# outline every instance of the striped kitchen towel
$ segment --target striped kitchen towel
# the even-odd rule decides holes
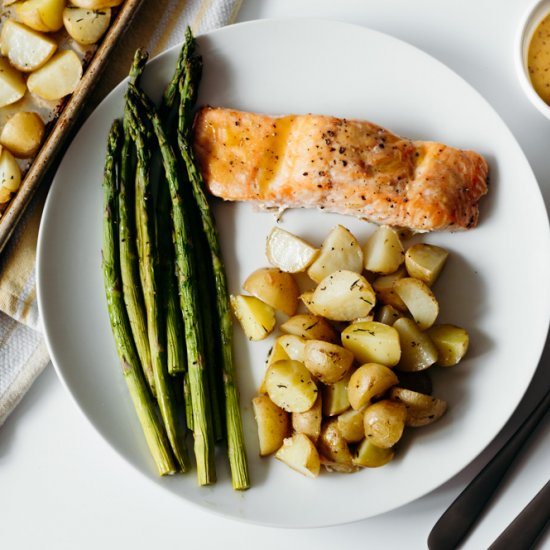
[[[37,377],[49,363],[48,353],[42,336],[40,318],[36,297],[36,281],[35,264],[38,229],[46,192],[46,184],[35,198],[8,244],[0,256],[0,426]],[[145,0],[116,53],[116,57],[112,58],[87,108],[88,113],[127,73],[134,52],[137,47],[145,47],[153,56],[175,44],[181,42],[186,26],[190,25],[194,33],[198,34],[233,22],[242,0]]]

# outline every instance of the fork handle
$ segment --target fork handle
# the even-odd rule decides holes
[[[543,531],[550,519],[550,480],[545,485],[521,512],[493,543],[488,550],[505,550],[512,549],[519,550],[532,548],[534,544]]]
[[[545,415],[550,406],[550,387],[533,410],[524,421],[488,463],[461,493],[440,518],[434,526],[428,538],[428,546],[430,550],[447,550],[456,548],[471,528],[494,493],[516,456],[522,448],[530,435]]]

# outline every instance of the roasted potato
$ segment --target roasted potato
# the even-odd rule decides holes
[[[386,226],[379,226],[368,239],[363,247],[364,263],[365,269],[374,273],[387,274],[395,272],[401,265],[404,261],[405,253],[399,235],[393,228]]]
[[[312,311],[328,319],[338,321],[348,321],[368,315],[376,303],[376,296],[369,282],[360,273],[344,270],[338,270],[324,278],[315,289],[311,298],[309,306]]]
[[[325,384],[334,384],[346,376],[352,365],[354,358],[353,354],[348,350],[338,345],[320,340],[306,340],[304,348],[304,363],[307,369],[320,381]]]
[[[321,394],[318,394],[316,401],[309,410],[302,412],[293,412],[291,415],[291,421],[293,430],[298,433],[302,433],[306,435],[316,444],[320,434],[323,414],[322,413],[322,399]]]
[[[316,339],[336,343],[339,339],[335,329],[322,317],[311,314],[296,314],[280,325],[281,331],[307,339]]]
[[[24,96],[27,89],[26,84],[20,72],[12,66],[6,58],[0,58],[0,108],[14,103],[20,100]]]
[[[243,290],[258,298],[272,307],[290,316],[294,315],[298,306],[299,290],[296,282],[292,276],[288,273],[284,272],[277,268],[260,268],[252,273],[245,281],[242,286]]]
[[[70,50],[64,50],[57,53],[40,68],[31,73],[27,80],[27,86],[30,92],[46,100],[58,100],[74,92],[82,76],[83,68],[80,60],[74,51]]]
[[[350,378],[349,374],[341,380],[333,384],[322,386],[322,407],[324,416],[334,416],[340,414],[349,409],[350,405],[348,394],[348,386]]]
[[[348,396],[349,402],[354,410],[360,410],[370,403],[372,399],[381,395],[398,383],[398,378],[392,370],[382,364],[374,363],[368,363],[361,366],[352,373],[348,385]]]
[[[283,360],[272,364],[268,367],[264,382],[267,393],[272,401],[281,408],[289,412],[303,412],[309,410],[317,399],[318,389],[309,372],[303,364],[297,361],[289,360]]]
[[[1,150],[0,157],[0,188],[9,192],[12,193],[19,189],[21,182],[21,171],[13,155],[5,148]]]
[[[444,400],[403,388],[399,387],[395,387],[390,390],[389,398],[394,401],[403,404],[406,408],[406,425],[412,427],[421,427],[432,423],[439,419],[447,411],[447,404]]]
[[[305,435],[301,433],[296,433],[291,437],[285,439],[280,449],[276,452],[275,457],[293,469],[307,477],[314,478],[318,476],[320,472],[320,458],[317,449],[311,440]]]
[[[400,267],[396,272],[386,275],[379,276],[373,281],[372,285],[377,297],[377,301],[387,305],[391,305],[396,309],[403,312],[407,312],[407,307],[401,298],[396,293],[394,288],[395,282],[407,276],[407,273],[404,267]]]
[[[353,457],[353,463],[358,466],[371,468],[380,467],[391,461],[394,457],[395,453],[392,448],[381,448],[376,446],[369,439],[364,439],[357,448],[354,456]]]
[[[343,472],[351,472],[357,470],[353,463],[353,457],[347,442],[338,429],[337,419],[332,419],[323,423],[320,436],[318,443],[318,449],[322,458],[321,462],[326,465],[331,469]]]
[[[440,247],[423,243],[419,243],[408,248],[405,254],[405,266],[409,276],[419,279],[429,286],[434,284],[444,266],[448,256],[448,252]]]
[[[57,48],[57,42],[52,38],[34,30],[12,19],[7,19],[3,24],[0,35],[1,53],[8,58],[11,64],[20,71],[27,72],[35,71],[44,65],[54,54]],[[27,83],[27,87],[31,90],[31,86]]]
[[[15,9],[17,17],[21,22],[33,29],[45,32],[54,32],[60,30],[63,25],[63,11],[66,3],[65,0],[28,0],[16,4]]]
[[[425,283],[418,279],[407,277],[395,281],[394,288],[395,292],[402,300],[421,330],[424,330],[433,325],[439,313],[439,303],[430,289]]]
[[[315,259],[319,253],[319,250],[299,237],[289,232],[277,227],[275,227],[268,236],[266,243],[266,256],[270,264],[285,272],[294,273],[305,271]]]
[[[307,272],[310,278],[317,283],[332,273],[339,270],[343,270],[361,273],[363,268],[363,254],[360,244],[352,233],[347,229],[340,225],[336,225],[331,231],[323,243],[321,249],[320,253]]]
[[[0,144],[7,148],[15,156],[21,158],[28,158],[33,156],[38,150],[42,142],[46,126],[37,112],[19,111],[11,116],[4,125],[0,134]]]
[[[248,339],[252,341],[258,341],[267,337],[274,329],[276,322],[275,310],[270,306],[254,296],[232,295],[230,299],[233,311]]]
[[[253,398],[252,402],[255,418],[258,428],[258,434],[260,449],[260,456],[266,456],[275,452],[282,446],[284,439],[290,435],[290,430],[291,426],[289,413],[279,407],[266,395],[260,395]]]
[[[442,324],[430,327],[427,332],[438,351],[437,365],[444,367],[454,366],[458,364],[467,352],[469,345],[469,336],[466,330],[457,326],[449,324]]]
[[[381,400],[369,406],[365,409],[363,418],[364,422],[365,435],[368,440],[379,448],[392,448],[401,438],[404,430],[407,417],[407,410],[404,404],[397,401]]]
[[[398,331],[401,349],[401,357],[399,362],[396,367],[399,370],[410,372],[420,371],[426,369],[435,363],[438,358],[438,353],[437,349],[426,332],[422,332],[414,320],[403,317],[394,322],[393,328]]]
[[[277,341],[290,359],[299,361],[304,363],[304,358],[305,354],[304,351],[305,345],[308,340],[304,338],[291,334],[286,334],[277,338],[276,343]]]
[[[392,326],[395,321],[403,315],[402,313],[392,306],[387,304],[385,304],[379,308],[375,316],[376,321],[386,325]]]
[[[111,19],[111,8],[106,8],[94,10],[72,6],[67,6],[62,13],[62,21],[68,34],[78,43],[84,45],[91,45],[97,43],[105,33],[109,27]]]
[[[341,335],[342,345],[353,353],[358,362],[363,363],[373,362],[376,363],[381,363],[387,366],[394,366],[399,362],[401,355],[401,349],[399,335],[395,328],[375,321],[365,322],[352,323],[342,331]]]
[[[349,443],[355,443],[360,441],[365,438],[363,418],[364,409],[354,410],[356,409],[350,409],[337,416],[337,426],[344,439]]]

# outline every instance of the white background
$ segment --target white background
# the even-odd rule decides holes
[[[344,545],[354,547],[382,544],[386,549],[425,548],[428,534],[438,517],[493,454],[502,440],[512,432],[550,381],[548,344],[533,384],[511,421],[493,444],[465,470],[436,491],[411,504],[387,514],[345,526],[310,530],[284,530],[247,525],[208,514],[150,483],[119,458],[85,420],[49,366],[0,430],[0,547],[10,549],[167,548],[251,548],[259,546],[263,549],[300,548],[332,549]],[[542,189],[547,207],[550,203],[550,121],[543,118],[525,98],[516,79],[513,61],[513,44],[520,19],[531,2],[526,0],[337,0],[244,0],[239,16],[240,21],[269,17],[318,16],[356,23],[391,34],[427,51],[470,82],[497,110],[524,149]],[[550,475],[550,424],[546,418],[509,473],[491,505],[465,543],[464,548],[486,548],[544,484]],[[539,548],[550,548],[550,533],[546,534]],[[367,495],[357,494],[357,506]]]

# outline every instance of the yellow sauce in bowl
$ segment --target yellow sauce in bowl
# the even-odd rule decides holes
[[[527,59],[529,76],[534,89],[544,102],[550,105],[550,13],[538,25],[531,39],[529,46]]]

